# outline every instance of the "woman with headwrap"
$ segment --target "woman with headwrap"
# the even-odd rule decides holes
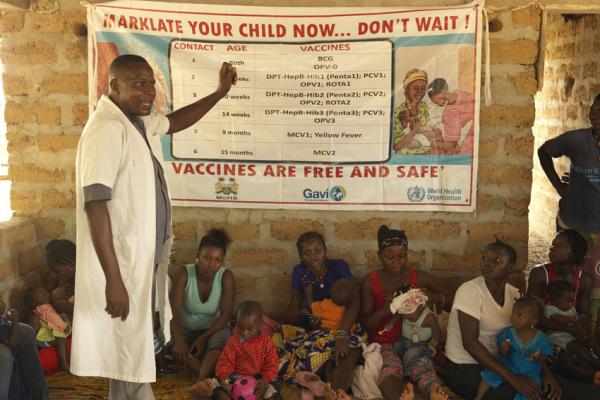
[[[378,241],[378,253],[382,268],[372,272],[363,279],[361,290],[361,324],[368,332],[369,341],[381,344],[381,352],[383,364],[378,383],[385,400],[395,400],[404,395],[403,378],[406,372],[417,385],[423,394],[431,399],[445,398],[439,385],[435,380],[431,355],[415,355],[410,352],[399,352],[398,343],[402,336],[402,320],[397,321],[391,328],[386,326],[394,317],[390,308],[390,304],[397,293],[406,291],[412,288],[420,288],[428,296],[429,304],[436,304],[442,307],[452,303],[452,292],[443,287],[432,275],[409,266],[407,261],[408,249],[408,242],[404,231],[390,229],[384,225],[379,228],[377,237]]]
[[[426,71],[418,69],[411,69],[406,74],[403,82],[405,101],[398,106],[394,112],[394,151],[398,152],[414,154],[422,154],[430,152],[432,148],[437,143],[442,141],[441,132],[438,128],[429,128],[430,119],[429,114],[428,105],[422,101],[426,93],[428,78]]]

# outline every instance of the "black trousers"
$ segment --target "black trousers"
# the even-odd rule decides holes
[[[482,368],[479,364],[457,364],[447,359],[443,378],[446,384],[450,389],[458,395],[467,400],[475,399],[481,378],[480,375]],[[485,400],[512,400],[517,392],[508,383],[504,383],[497,388],[491,388],[486,392]]]

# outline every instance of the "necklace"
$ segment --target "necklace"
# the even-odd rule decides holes
[[[318,285],[322,290],[325,287],[324,280],[327,271],[326,267],[324,270],[317,274],[309,269],[307,271],[304,275],[302,280],[305,286],[306,285]]]

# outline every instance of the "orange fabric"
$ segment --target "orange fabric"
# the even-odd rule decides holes
[[[321,323],[321,327],[332,329],[339,329],[343,318],[345,307],[334,304],[332,300],[328,299],[323,300],[314,302],[311,305],[312,314],[320,319]]]

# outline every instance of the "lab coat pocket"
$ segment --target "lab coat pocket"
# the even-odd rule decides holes
[[[133,236],[119,235],[115,235],[113,239],[116,254],[122,278],[126,285],[130,278],[134,268],[136,258],[137,238]]]

